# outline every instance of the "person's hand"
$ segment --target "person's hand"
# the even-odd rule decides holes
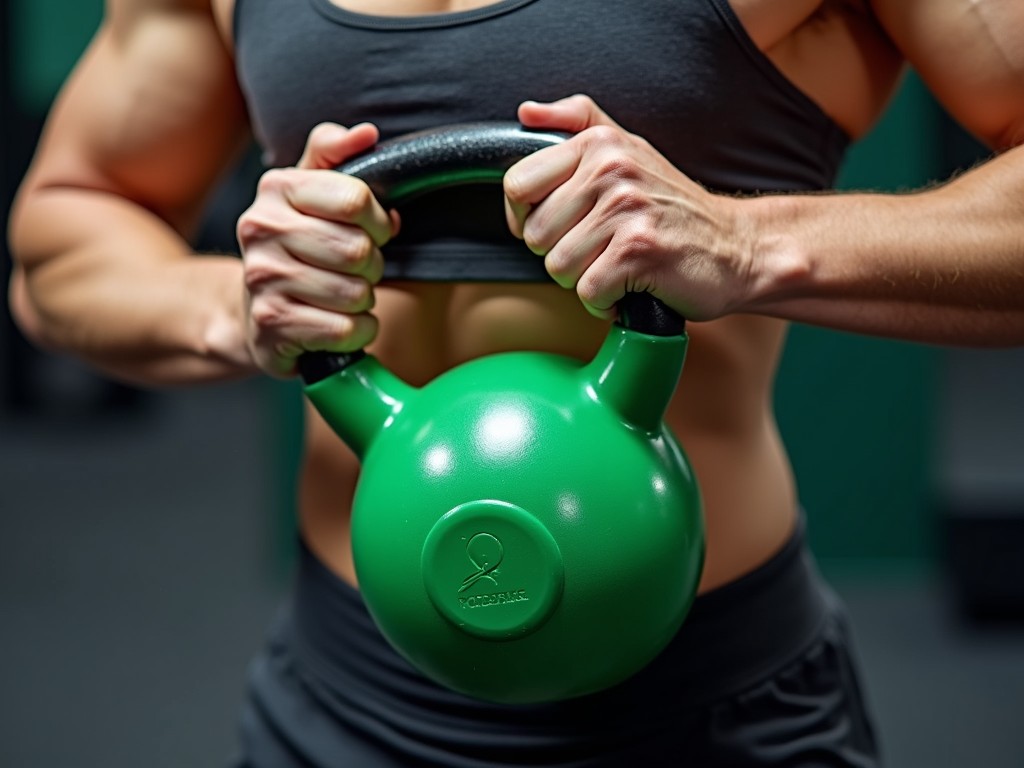
[[[376,336],[377,320],[370,312],[374,303],[372,286],[382,277],[383,261],[380,247],[398,232],[398,215],[384,211],[363,181],[331,170],[342,161],[372,147],[379,137],[376,127],[365,123],[348,130],[338,125],[325,123],[312,129],[303,155],[296,168],[272,169],[262,176],[254,204],[238,219],[237,234],[244,258],[245,285],[248,293],[248,349],[258,367],[274,376],[287,376],[295,373],[297,357],[309,350],[349,351],[362,348]]]
[[[544,257],[547,271],[562,287],[575,289],[589,312],[600,317],[613,318],[615,304],[626,292],[648,291],[691,320],[708,320],[739,309],[752,279],[750,251],[738,226],[737,200],[709,193],[673,166],[645,140],[622,129],[587,96],[575,96],[549,104],[526,102],[519,109],[519,120],[527,127],[566,131],[576,135],[565,142],[536,152],[513,166],[505,175],[506,212],[510,229],[535,253]]]

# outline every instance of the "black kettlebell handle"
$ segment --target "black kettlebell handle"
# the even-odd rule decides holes
[[[558,144],[570,137],[565,133],[527,129],[515,122],[480,122],[460,124],[408,134],[381,143],[368,152],[343,163],[335,169],[339,172],[357,177],[366,183],[382,207],[389,208],[422,194],[447,187],[484,182],[500,183],[506,171],[523,158],[541,149]],[[685,322],[679,314],[648,293],[628,293],[618,302],[619,322],[625,327],[652,336],[674,336],[683,334]],[[311,384],[347,367],[366,355],[362,350],[351,352],[306,352],[298,360],[299,371],[306,384]]]

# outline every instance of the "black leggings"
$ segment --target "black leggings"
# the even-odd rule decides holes
[[[242,751],[237,768],[360,768],[558,766],[698,766],[705,768],[857,766],[867,768],[879,765],[874,734],[860,693],[843,610],[815,570],[800,531],[765,565],[737,581],[698,598],[684,626],[666,650],[644,670],[617,688],[582,698],[545,705],[509,706],[479,702],[443,688],[424,678],[391,649],[374,626],[357,591],[333,575],[303,546],[293,600],[276,625],[267,650],[254,662],[241,721]]]

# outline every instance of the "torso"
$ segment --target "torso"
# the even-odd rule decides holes
[[[785,324],[767,318],[737,316],[690,326],[691,344],[684,374],[666,419],[688,451],[702,487],[708,528],[708,549],[702,591],[729,582],[767,560],[788,537],[795,522],[797,503],[793,478],[772,416],[772,381],[785,336]],[[418,384],[459,363],[481,355],[511,349],[544,349],[583,358],[593,355],[607,328],[584,312],[575,296],[553,285],[405,283],[378,286],[376,294],[381,333],[370,350],[404,379]],[[901,60],[867,11],[856,0],[732,0],[733,7],[751,38],[774,65],[853,137],[861,135],[880,114],[901,71]],[[358,462],[314,413],[309,411],[300,503],[301,527],[312,548],[337,574],[355,583],[349,543],[348,503],[358,476]],[[382,16],[405,16],[464,11],[491,4],[490,0],[332,0],[347,11]],[[219,26],[228,38],[234,0],[210,0]]]

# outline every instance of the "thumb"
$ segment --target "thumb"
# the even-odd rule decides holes
[[[577,94],[554,102],[546,103],[528,101],[521,104],[518,111],[518,119],[525,127],[565,131],[571,133],[578,133],[588,128],[599,125],[615,127],[620,127],[589,96]]]
[[[378,129],[373,124],[361,123],[349,129],[334,123],[321,123],[311,130],[302,156],[297,164],[298,168],[308,170],[332,169],[348,158],[372,148],[379,138]]]

